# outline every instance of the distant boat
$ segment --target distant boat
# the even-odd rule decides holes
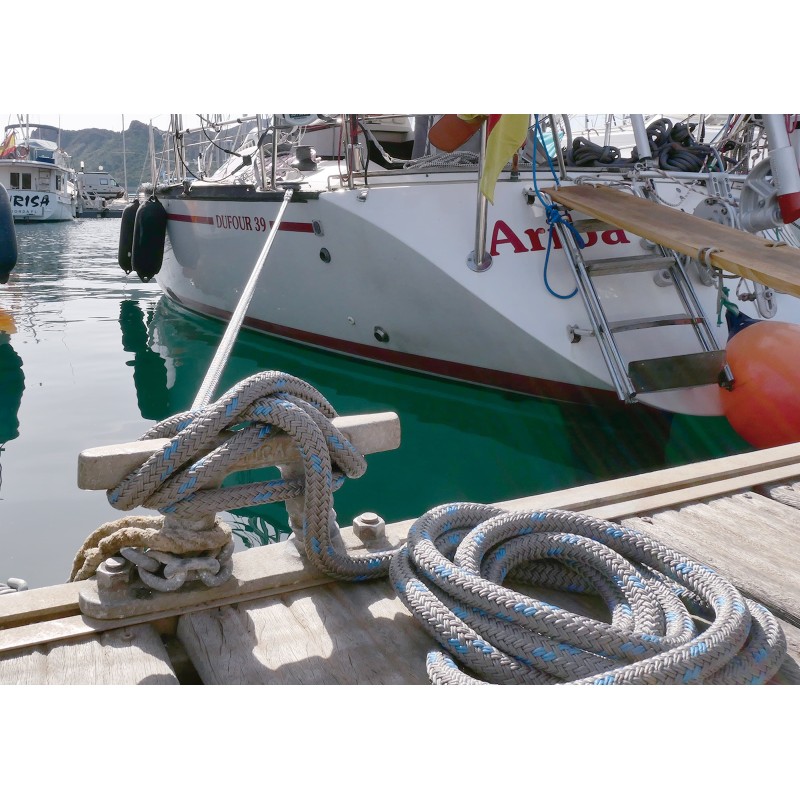
[[[76,214],[76,191],[69,162],[69,156],[59,145],[60,132],[57,127],[48,125],[31,125],[22,122],[5,126],[3,142],[0,146],[0,183],[8,190],[14,222],[39,222],[61,221],[73,219]]]

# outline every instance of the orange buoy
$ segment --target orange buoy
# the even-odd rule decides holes
[[[453,152],[461,147],[478,131],[487,116],[477,116],[471,120],[464,120],[455,114],[444,114],[430,129],[427,137],[433,146],[445,152]]]
[[[789,323],[762,320],[741,329],[729,338],[726,349],[727,362],[731,369],[734,380],[732,390],[720,389],[723,412],[735,431],[750,444],[758,448],[772,447],[800,441],[800,360],[796,357],[800,349],[800,325]]]

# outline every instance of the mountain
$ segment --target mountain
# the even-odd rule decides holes
[[[100,166],[117,180],[121,186],[125,180],[125,167],[127,167],[127,190],[134,193],[142,181],[150,181],[149,129],[147,125],[138,121],[132,121],[125,132],[123,149],[123,133],[97,128],[84,129],[73,131],[61,130],[61,147],[70,155],[73,168],[78,169],[83,161],[85,171],[97,171]],[[157,152],[161,149],[163,132],[154,128],[154,139]]]

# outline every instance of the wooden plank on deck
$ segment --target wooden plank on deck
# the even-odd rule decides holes
[[[436,645],[398,599],[388,579],[353,583],[335,583],[257,601],[184,615],[178,622],[177,636],[204,684],[429,684],[425,666],[427,652]]]
[[[64,642],[40,645],[0,656],[0,685],[92,685],[179,684],[159,634],[151,625],[136,625]]]
[[[679,509],[667,509],[649,516],[621,518],[620,522],[704,563],[728,579],[742,592],[772,610],[778,617],[800,626],[800,510],[777,502],[754,492],[741,492],[730,496],[686,505]]]
[[[625,230],[692,257],[706,248],[716,247],[720,251],[710,253],[709,261],[714,266],[795,296],[800,296],[800,250],[786,245],[777,246],[775,242],[750,233],[732,228],[608,187],[583,184],[543,190],[556,202],[605,222],[612,223]]]

